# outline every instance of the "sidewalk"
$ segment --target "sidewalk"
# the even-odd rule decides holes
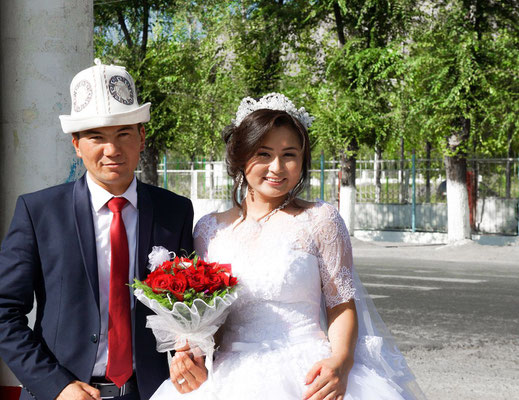
[[[470,240],[465,241],[454,244],[424,244],[397,242],[369,241],[365,241],[352,237],[352,241],[353,253],[355,258],[398,258],[424,260],[430,260],[454,262],[477,263],[490,263],[494,264],[515,266],[519,267],[519,243],[502,246],[486,245],[482,245]]]

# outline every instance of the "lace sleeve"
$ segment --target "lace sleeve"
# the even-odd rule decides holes
[[[325,298],[325,303],[328,308],[332,308],[337,305],[348,301],[355,297],[355,289],[353,284],[352,271],[353,264],[351,243],[348,231],[342,218],[334,206],[324,203],[316,206],[317,209],[313,227],[314,237],[316,241],[319,266],[322,288]]]
[[[217,224],[216,218],[211,214],[207,214],[200,219],[197,223],[194,229],[193,235],[194,241],[194,246],[196,254],[203,258],[207,260],[209,243],[211,239],[215,236],[216,232]]]

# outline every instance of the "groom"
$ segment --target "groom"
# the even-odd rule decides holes
[[[155,351],[155,339],[151,330],[145,327],[148,309],[134,299],[128,286],[134,277],[143,280],[147,274],[147,256],[154,246],[163,246],[172,251],[191,253],[193,208],[190,201],[171,192],[139,182],[133,174],[146,141],[143,124],[150,119],[150,102],[139,107],[133,78],[121,67],[104,65],[96,59],[96,65],[77,74],[71,82],[72,114],[60,116],[63,131],[71,135],[76,154],[82,159],[88,172],[78,181],[57,186],[19,197],[10,228],[0,250],[0,355],[23,384],[21,399],[50,400],[116,398],[131,400],[148,399],[168,375],[167,357]],[[27,315],[33,307],[34,295],[36,299],[36,319],[33,330],[28,327]]]

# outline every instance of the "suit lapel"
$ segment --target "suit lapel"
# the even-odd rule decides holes
[[[96,249],[95,233],[93,224],[90,197],[86,181],[86,175],[85,175],[74,184],[73,195],[73,203],[76,227],[82,257],[89,283],[94,294],[96,303],[99,309],[99,295],[98,272]]]
[[[153,215],[153,208],[150,194],[146,186],[139,181],[137,181],[138,209],[138,213],[139,217],[138,222],[138,266],[136,274],[137,278],[141,280],[145,278],[147,274],[147,269],[149,248],[152,235]]]

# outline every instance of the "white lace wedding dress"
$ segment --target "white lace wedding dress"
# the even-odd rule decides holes
[[[220,346],[216,352],[212,377],[197,390],[187,394],[179,394],[169,380],[164,382],[154,395],[151,400],[194,399],[223,399],[227,400],[248,399],[301,399],[305,390],[305,377],[315,362],[330,356],[330,346],[327,340],[324,301],[328,308],[355,298],[359,320],[359,336],[355,354],[355,363],[349,375],[345,400],[410,399],[425,399],[403,357],[394,344],[353,269],[351,244],[345,224],[335,208],[325,202],[320,202],[296,216],[280,213],[264,224],[247,220],[236,226],[219,223],[214,215],[206,215],[197,224],[194,234],[197,253],[208,260],[232,264],[233,274],[238,277],[240,286],[239,297],[233,305],[224,326]]]

